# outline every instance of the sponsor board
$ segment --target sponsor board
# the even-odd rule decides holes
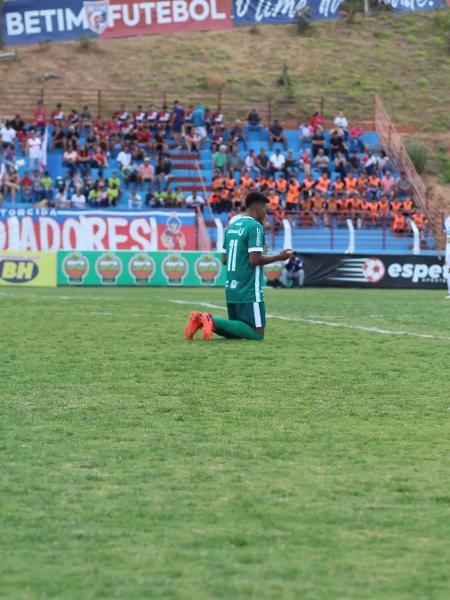
[[[56,253],[29,252],[0,251],[0,286],[18,285],[21,286],[31,286],[56,287]]]
[[[435,256],[391,255],[382,255],[378,256],[370,255],[324,254],[305,254],[299,253],[304,262],[305,276],[305,286],[325,286],[379,288],[400,288],[441,289],[447,284],[448,269],[443,258]]]
[[[40,3],[33,0],[17,0],[4,3],[2,18],[5,45],[12,45],[42,42],[46,40],[59,41],[76,40],[83,36],[105,38],[125,37],[173,32],[226,29],[232,26],[232,0],[154,0],[150,2],[135,0],[46,0]]]
[[[194,210],[179,212],[168,210],[130,211],[100,210],[79,211],[75,210],[41,209],[12,209],[0,208],[0,250],[31,250],[35,251],[80,250],[130,250],[137,251],[192,250],[196,248],[196,218]]]
[[[103,286],[187,286],[191,287],[212,286],[225,286],[225,271],[221,262],[219,253],[203,252],[135,252],[113,251],[102,252],[86,251],[59,251],[58,256],[58,267],[57,271],[58,285],[78,286],[82,285]]]

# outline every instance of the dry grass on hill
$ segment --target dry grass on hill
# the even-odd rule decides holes
[[[38,86],[44,72],[57,73],[61,78],[44,84],[46,88],[104,88],[147,89],[156,94],[166,90],[184,99],[191,94],[211,93],[223,82],[226,97],[235,98],[243,105],[264,101],[269,94],[273,95],[280,116],[303,116],[317,106],[319,97],[324,96],[326,112],[331,116],[338,107],[344,106],[349,117],[360,120],[370,119],[372,92],[379,91],[395,122],[432,130],[443,130],[450,127],[448,100],[450,93],[450,56],[439,22],[443,15],[424,13],[399,16],[386,15],[359,22],[351,27],[342,22],[316,23],[308,36],[298,36],[293,25],[236,28],[230,31],[164,35],[84,43],[46,44],[20,49],[20,59],[17,63],[0,64],[1,85]],[[280,87],[277,83],[285,62],[293,84],[288,88]]]

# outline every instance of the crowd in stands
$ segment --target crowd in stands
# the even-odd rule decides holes
[[[298,126],[297,149],[289,149],[288,138],[281,122],[275,119],[266,129],[256,109],[250,109],[245,124],[237,119],[227,127],[220,108],[210,111],[202,105],[185,109],[176,100],[171,107],[164,105],[161,110],[140,105],[132,113],[122,104],[109,120],[95,119],[86,105],[80,112],[74,109],[66,113],[61,103],[48,115],[41,101],[37,103],[33,123],[27,123],[18,115],[0,124],[0,202],[5,198],[14,203],[19,199],[35,206],[53,206],[61,208],[113,207],[117,205],[124,189],[129,189],[129,208],[160,207],[209,206],[214,213],[234,213],[241,208],[246,194],[253,189],[265,192],[269,199],[269,210],[276,224],[288,215],[300,225],[344,226],[349,217],[357,227],[389,227],[398,234],[408,231],[411,219],[423,231],[426,217],[414,206],[411,196],[411,185],[404,173],[396,174],[388,156],[381,150],[366,149],[362,142],[363,129],[350,126],[343,112],[339,112],[331,126],[327,127],[323,117],[317,112]],[[182,148],[191,154],[210,149],[213,169],[212,190],[209,194],[185,193],[172,184],[173,170],[171,151]],[[45,169],[44,144],[60,153],[64,174],[54,177]],[[251,146],[255,140],[262,142],[257,153]],[[20,176],[17,167],[26,165],[28,169]]]

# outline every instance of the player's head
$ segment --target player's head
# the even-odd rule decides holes
[[[245,204],[247,213],[258,221],[263,224],[266,220],[267,216],[267,209],[268,199],[266,195],[262,193],[258,192],[250,192],[246,198]]]

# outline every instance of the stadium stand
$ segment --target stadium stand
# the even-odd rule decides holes
[[[212,242],[216,241],[218,221],[225,227],[231,216],[241,211],[246,192],[257,189],[268,194],[272,248],[282,247],[286,221],[291,226],[293,247],[307,251],[328,251],[343,252],[347,249],[350,223],[355,232],[356,247],[366,252],[410,253],[412,248],[411,221],[419,228],[422,251],[434,251],[434,245],[424,214],[413,202],[407,177],[397,171],[382,147],[377,133],[350,126],[341,111],[328,128],[320,114],[316,113],[297,129],[285,129],[278,119],[265,128],[256,110],[249,110],[247,124],[235,119],[227,128],[220,108],[210,111],[201,105],[184,110],[176,100],[170,109],[165,104],[160,111],[138,105],[132,113],[122,104],[110,119],[95,120],[87,106],[66,113],[60,103],[48,115],[42,102],[37,102],[33,122],[27,123],[18,115],[0,125],[0,199],[3,207],[51,207],[71,209],[115,208],[138,210],[151,207],[171,210],[196,207],[201,210]]]

